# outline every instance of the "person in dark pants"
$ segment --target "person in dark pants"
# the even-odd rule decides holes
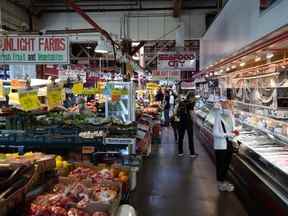
[[[159,88],[155,96],[155,101],[162,102],[164,98],[164,95],[161,89],[162,88]]]
[[[164,102],[164,112],[165,126],[169,126],[170,122],[170,118],[169,114],[170,110],[170,95],[168,90],[165,91]]]
[[[198,154],[195,153],[193,135],[193,126],[192,113],[194,109],[195,101],[190,97],[185,98],[187,99],[184,98],[180,101],[178,107],[177,106],[176,116],[178,119],[178,133],[179,137],[178,138],[178,156],[183,156],[183,145],[184,137],[187,130],[188,136],[189,148],[191,157],[196,157]]]
[[[234,129],[235,125],[234,118],[231,110],[228,106],[229,103],[225,101],[226,102],[222,102],[222,106],[219,102],[214,105],[214,117],[215,119],[213,127],[213,132],[214,148],[216,160],[216,174],[218,183],[218,187],[219,191],[226,191],[231,192],[234,190],[234,186],[230,182],[225,181],[232,158],[233,153],[232,146],[232,140],[237,134]]]

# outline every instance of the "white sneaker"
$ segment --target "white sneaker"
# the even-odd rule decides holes
[[[223,182],[218,182],[217,186],[219,191],[222,192],[226,191],[225,183]]]
[[[180,157],[184,156],[184,154],[182,153],[178,153],[179,158]]]
[[[234,185],[228,182],[224,182],[225,188],[227,192],[233,192],[235,188]]]

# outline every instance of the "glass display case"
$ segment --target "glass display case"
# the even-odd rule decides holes
[[[241,186],[245,192],[260,194],[269,197],[271,203],[275,203],[275,206],[285,206],[285,208],[279,207],[279,211],[288,212],[288,205],[286,205],[288,200],[288,151],[287,136],[282,134],[283,128],[287,128],[285,122],[276,120],[272,123],[270,118],[250,113],[237,110],[234,110],[235,115],[236,125],[240,130],[240,135],[237,140],[241,143],[240,148],[238,153],[234,155],[231,167],[231,171],[237,179],[236,181],[242,182]],[[195,107],[195,116],[194,121],[199,131],[196,135],[199,140],[214,158],[213,141],[212,131],[214,122],[214,110],[212,104],[207,103],[204,105]],[[262,185],[260,190],[258,185]]]
[[[130,122],[135,120],[135,88],[133,84],[133,82],[109,82],[110,87],[112,92],[110,96],[106,96],[105,111],[106,118],[107,117],[114,117],[120,120],[125,123]],[[114,92],[116,95],[116,99],[112,97],[115,97]]]

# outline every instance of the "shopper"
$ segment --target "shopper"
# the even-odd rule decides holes
[[[234,117],[230,106],[228,101],[224,101],[220,104],[219,102],[215,103],[214,108],[215,111],[214,114],[215,119],[213,129],[214,147],[216,159],[216,171],[219,191],[226,191],[231,192],[234,190],[234,186],[230,182],[225,181],[229,167],[232,157],[233,152],[232,143],[232,139],[237,135],[236,131],[234,131],[235,125]]]
[[[164,98],[164,95],[162,91],[161,87],[160,87],[157,92],[155,96],[155,101],[161,102],[161,104]]]
[[[170,122],[170,118],[169,114],[170,110],[170,95],[169,90],[167,90],[165,91],[164,102],[164,118],[165,122],[164,124],[165,126],[169,126]]]
[[[192,113],[194,109],[195,101],[195,100],[193,95],[188,95],[188,97],[182,95],[178,107],[177,106],[176,116],[179,120],[178,135],[179,135],[178,140],[178,156],[183,156],[183,145],[184,137],[187,130],[188,136],[189,148],[190,152],[190,156],[194,158],[198,156],[195,152],[193,136],[193,126]]]

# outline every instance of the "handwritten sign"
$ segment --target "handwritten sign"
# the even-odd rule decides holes
[[[35,90],[30,90],[32,91],[27,91],[19,92],[19,99],[20,105],[22,110],[27,111],[36,110],[40,108],[40,103],[37,95],[37,91]]]
[[[73,94],[78,95],[82,94],[83,92],[84,86],[83,88],[83,83],[77,83],[73,84],[72,90]]]
[[[47,87],[47,92],[48,106],[48,110],[50,110],[62,104],[62,92],[63,88],[61,87],[49,87],[48,89]]]

